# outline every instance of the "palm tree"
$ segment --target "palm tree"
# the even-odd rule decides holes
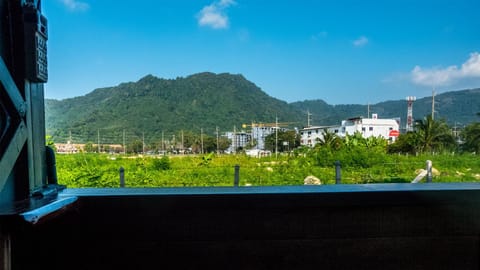
[[[430,114],[422,120],[418,120],[415,122],[416,132],[418,139],[418,147],[421,152],[428,152],[441,150],[455,146],[455,140],[448,126],[444,120],[434,120]]]
[[[338,135],[332,132],[325,129],[322,133],[323,137],[322,139],[317,139],[320,146],[323,146],[328,147],[332,149],[338,149],[340,146],[342,141],[340,137],[338,137]]]

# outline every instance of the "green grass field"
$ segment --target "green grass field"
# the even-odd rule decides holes
[[[119,168],[123,167],[125,171],[125,182],[127,187],[183,187],[216,186],[232,186],[234,181],[234,167],[237,163],[240,167],[240,185],[263,186],[294,185],[303,185],[305,177],[312,175],[320,179],[323,184],[335,184],[335,168],[333,162],[337,158],[342,161],[342,183],[349,184],[382,183],[407,183],[413,180],[418,173],[418,169],[425,168],[426,160],[432,160],[433,166],[437,171],[433,178],[433,182],[471,182],[480,181],[480,157],[471,154],[455,155],[449,154],[412,156],[362,153],[360,157],[353,154],[349,156],[334,155],[327,157],[317,154],[300,154],[289,156],[284,155],[265,158],[254,158],[243,155],[172,156],[168,157],[146,156],[131,156],[82,153],[78,154],[57,154],[57,171],[59,183],[72,188],[81,187],[119,187]]]

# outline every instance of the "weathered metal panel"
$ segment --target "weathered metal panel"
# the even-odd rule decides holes
[[[29,136],[28,146],[29,150],[29,166],[30,170],[29,185],[32,192],[41,188],[46,182],[46,173],[45,130],[44,98],[43,84],[25,82],[25,91],[28,102],[27,124],[29,128],[28,132]]]
[[[23,122],[21,122],[9,144],[0,157],[0,166],[1,170],[0,177],[0,190],[2,190],[7,180],[10,176],[16,164],[22,150],[27,140],[28,136],[27,128]]]
[[[0,4],[0,32],[1,36],[0,43],[0,88],[3,107],[7,115],[8,125],[2,125],[3,131],[0,153],[0,193],[5,195],[0,201],[3,205],[12,199],[17,200],[27,199],[31,194],[42,189],[46,183],[45,121],[44,110],[44,93],[43,84],[30,82],[26,79],[26,70],[36,61],[35,46],[25,46],[29,42],[34,45],[37,39],[35,35],[35,26],[27,20],[33,16],[23,16],[26,11],[40,14],[38,7],[41,1],[32,1],[33,5],[26,5],[26,1],[2,0]],[[2,190],[4,186],[9,187],[8,191]]]
[[[25,115],[26,110],[26,106],[25,102],[18,89],[3,59],[3,57],[0,57],[0,82],[3,86],[11,101],[13,105],[16,109],[16,113],[17,113],[21,116]]]

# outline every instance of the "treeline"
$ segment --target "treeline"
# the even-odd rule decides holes
[[[454,152],[459,153],[465,152],[472,153],[480,153],[480,122],[472,123],[460,130],[449,126],[444,119],[434,120],[430,114],[423,119],[415,121],[414,130],[400,135],[394,143],[389,144],[387,140],[373,137],[365,138],[359,132],[342,138],[330,132],[324,130],[323,139],[318,141],[314,150],[327,157],[332,156],[338,157],[342,152],[346,152],[346,154],[356,156],[359,160],[363,160],[363,155],[362,151],[374,152],[378,154],[412,154],[417,155],[423,153],[450,153]],[[299,146],[299,135],[292,131],[287,131],[269,135],[266,139],[266,146],[268,150],[283,152]],[[287,144],[284,142],[292,142]]]
[[[472,123],[462,129],[454,128],[448,125],[444,119],[433,119],[430,115],[421,120],[416,120],[413,131],[400,135],[394,143],[388,144],[386,140],[379,138],[363,138],[360,133],[341,138],[334,133],[325,132],[323,140],[317,142],[317,147],[322,151],[338,152],[344,150],[353,151],[357,145],[366,145],[369,152],[373,146],[377,146],[379,150],[389,153],[412,154],[450,152],[480,152],[480,122]],[[218,152],[222,153],[231,146],[232,141],[218,133],[213,135],[186,131],[175,134],[162,135],[155,139],[146,140],[144,136],[130,136],[125,145],[118,143],[123,146],[122,152],[133,154],[149,152],[158,153],[201,153]],[[265,139],[265,149],[274,152],[288,152],[300,147],[300,135],[292,130],[270,134]],[[87,141],[83,150],[87,152],[107,152],[111,150],[108,143],[103,143],[104,137],[99,142]],[[247,146],[236,147],[235,152],[240,152],[257,147],[257,140],[253,137],[251,142]],[[118,137],[117,143],[122,141]]]
[[[165,136],[161,135],[155,139],[151,138],[147,139],[141,136],[130,136],[125,142],[125,144],[117,142],[121,142],[121,140],[116,140],[117,143],[123,147],[113,149],[109,143],[96,142],[92,141],[87,141],[83,150],[88,153],[96,153],[100,152],[105,153],[117,151],[124,152],[128,154],[133,154],[150,153],[154,154],[179,153],[195,153],[224,152],[231,144],[231,140],[219,134],[218,136],[186,131],[176,134]]]
[[[413,154],[426,152],[430,153],[450,151],[463,152],[473,152],[478,153],[480,150],[480,123],[476,122],[470,124],[460,131],[455,128],[449,127],[445,120],[434,120],[430,115],[421,120],[417,120],[415,123],[415,130],[399,136],[398,140],[393,144],[388,146],[388,153],[409,153]],[[476,115],[480,116],[480,112]]]

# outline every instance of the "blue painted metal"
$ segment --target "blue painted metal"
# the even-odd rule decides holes
[[[50,216],[57,214],[62,211],[64,211],[68,208],[72,206],[72,204],[76,202],[78,198],[76,197],[66,197],[55,200],[48,204],[32,210],[25,212],[19,214],[27,223],[35,224]]]

